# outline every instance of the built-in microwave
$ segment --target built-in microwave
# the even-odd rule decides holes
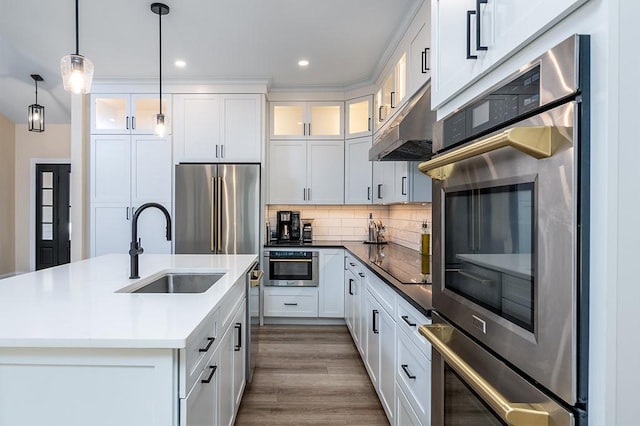
[[[292,286],[313,287],[318,286],[319,278],[318,251],[272,250],[266,250],[264,253],[264,267],[266,270],[266,277],[264,281],[264,286]]]
[[[575,35],[522,67],[508,79],[439,122],[434,137],[435,157],[419,165],[420,170],[433,177],[433,308],[440,316],[531,382],[573,407],[577,419],[583,419],[587,400],[588,314],[589,134],[588,83],[589,37]],[[464,134],[447,132],[447,122],[470,118]],[[493,102],[507,92],[518,98],[500,107]]]

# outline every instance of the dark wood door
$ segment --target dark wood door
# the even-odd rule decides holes
[[[70,262],[70,164],[36,164],[36,270],[58,265]]]

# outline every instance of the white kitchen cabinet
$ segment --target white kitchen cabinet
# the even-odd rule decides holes
[[[244,300],[238,309],[231,325],[234,336],[233,359],[233,390],[234,412],[234,417],[239,407],[246,383],[246,359],[245,352],[247,349],[247,342],[246,335],[248,325],[246,322],[246,304]]]
[[[431,21],[430,17],[431,9],[429,1],[425,1],[416,15],[410,27],[408,35],[409,46],[408,51],[409,56],[408,60],[407,81],[408,88],[407,89],[409,94],[415,93],[419,89],[431,78],[431,68],[430,64],[431,58],[431,39]]]
[[[91,134],[153,134],[156,126],[156,116],[160,111],[160,105],[158,94],[91,94]],[[167,130],[167,134],[171,134],[171,127],[170,96],[163,96],[162,105],[162,111],[165,116],[165,123]]]
[[[503,62],[525,45],[553,26],[587,0],[539,0],[524,2],[516,2],[504,0],[492,0],[482,3],[471,0],[454,1],[444,0],[431,0],[432,32],[431,39],[433,44],[432,107],[435,108],[445,103],[487,72]],[[477,37],[477,23],[480,24],[480,38]]]
[[[92,256],[113,253],[128,253],[131,236],[131,220],[136,209],[145,203],[156,202],[162,204],[171,212],[171,139],[148,135],[92,135],[90,149],[90,233],[91,237],[90,250]],[[156,209],[144,211],[139,219],[138,234],[147,253],[171,253],[171,242],[165,239],[165,217]]]
[[[389,203],[397,201],[396,192],[396,162],[384,161],[379,161],[375,162],[372,162],[373,174],[373,181],[372,196],[374,204],[380,204]]]
[[[371,204],[373,201],[372,172],[373,164],[369,159],[368,155],[369,151],[372,146],[372,136],[367,136],[345,141],[345,204]]]
[[[371,95],[370,95],[346,101],[345,111],[346,117],[345,121],[346,125],[345,133],[346,133],[345,139],[358,138],[371,135],[372,133],[372,117],[373,99]]]
[[[263,120],[263,95],[251,94],[180,94],[174,96],[174,162],[260,162]]]
[[[344,119],[343,110],[344,102],[270,102],[270,115],[271,119],[270,134],[270,139],[344,139]]]
[[[219,374],[218,369],[220,365],[220,350],[216,350],[208,359],[196,380],[195,384],[185,399],[180,399],[180,426],[198,426],[218,424],[218,412]]]
[[[395,175],[393,195],[392,199],[396,202],[432,202],[432,182],[430,177],[422,173],[418,169],[418,162],[395,162]]]
[[[379,130],[391,118],[398,109],[407,99],[407,54],[404,50],[397,54],[398,59],[394,63],[393,67],[388,70],[377,85],[376,94],[374,98],[374,113],[375,131]]]
[[[319,251],[319,276],[320,280],[318,288],[319,301],[318,310],[318,317],[325,318],[344,318],[345,314],[345,302],[343,289],[344,283],[344,270],[343,266],[344,254],[344,249],[323,249]]]
[[[332,140],[287,141],[271,140],[269,148],[269,203],[274,204],[344,204],[344,142]]]
[[[430,425],[430,421],[423,425],[414,411],[406,396],[400,387],[396,384],[396,425],[401,426],[426,426]]]
[[[263,308],[265,317],[293,317],[318,318],[318,287],[264,287],[264,304]]]

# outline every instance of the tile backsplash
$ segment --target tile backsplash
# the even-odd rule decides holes
[[[301,219],[313,219],[313,240],[334,240],[365,241],[368,236],[368,219],[371,212],[375,221],[381,220],[386,229],[384,236],[387,241],[393,242],[415,250],[420,250],[421,229],[423,220],[427,221],[429,225],[429,233],[431,233],[431,203],[417,204],[382,206],[368,205],[364,206],[350,205],[346,206],[332,205],[328,206],[320,205],[268,205],[267,217],[273,230],[276,226],[276,211],[281,210],[297,210],[301,212]]]

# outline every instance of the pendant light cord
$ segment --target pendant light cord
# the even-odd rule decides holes
[[[38,91],[37,80],[35,80],[35,103],[37,106],[38,102]]]
[[[78,0],[75,0],[75,19],[76,39],[76,50],[75,54],[79,56],[79,19],[78,4]]]
[[[159,109],[161,115],[162,113],[162,27],[161,23],[162,19],[162,13],[158,13],[159,19]]]

